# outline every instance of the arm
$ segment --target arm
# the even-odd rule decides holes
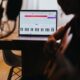
[[[64,55],[65,51],[67,48],[72,39],[73,35],[72,34],[68,34],[70,33],[71,27],[69,28],[68,29],[64,35],[64,37],[60,46],[58,50],[57,51],[56,56],[56,60],[58,63],[59,64],[61,65],[59,66],[64,66],[71,75],[74,71],[74,69],[70,62]]]

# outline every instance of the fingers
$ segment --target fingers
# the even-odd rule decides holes
[[[52,41],[56,41],[53,35],[52,35],[48,37],[48,42]]]
[[[65,34],[62,41],[62,44],[66,44],[64,43],[66,42],[68,37],[70,33],[71,27],[69,28],[68,29]]]
[[[70,35],[69,34],[71,30],[71,27],[69,27],[66,33],[66,35]]]
[[[73,35],[71,33],[70,35],[71,28],[72,27],[68,28],[67,32],[65,34],[61,44],[61,54],[64,54],[65,50],[66,50],[71,40]]]

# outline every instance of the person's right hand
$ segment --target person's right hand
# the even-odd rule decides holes
[[[70,26],[64,35],[63,40],[62,38],[61,44],[57,52],[58,52],[58,53],[63,55],[65,51],[69,45],[70,41],[71,43],[72,37],[73,36],[70,32],[71,28]]]
[[[54,58],[56,54],[56,52],[59,46],[59,43],[55,42],[60,39],[61,39],[63,33],[65,28],[64,27],[60,27],[57,31],[48,37],[48,41],[45,43],[44,48],[44,52],[46,56],[47,54],[47,57],[54,59]]]
[[[56,40],[53,35],[51,35],[48,37],[48,41],[45,43],[44,48],[44,52],[47,57],[51,59],[55,59],[55,56],[56,50],[58,46],[58,43],[57,45]]]

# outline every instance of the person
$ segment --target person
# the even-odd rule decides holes
[[[79,80],[80,80],[80,76],[79,78],[80,74],[80,0],[57,0],[58,3],[66,15],[73,14],[74,16],[71,21],[70,21],[63,27],[62,27],[58,30],[52,35],[51,34],[48,38],[48,41],[46,47],[48,51],[47,50],[48,54],[48,57],[49,55],[52,59],[52,54],[54,59],[54,56],[56,56],[56,57],[60,63],[61,64],[63,63],[64,64],[68,67],[69,66],[69,67],[70,69],[68,71],[71,69],[70,67],[75,67],[74,68],[74,74],[72,77],[73,69],[71,74],[65,77],[69,77],[68,76],[70,77],[68,79],[66,78],[66,79],[62,77],[58,80]],[[70,36],[71,33],[72,37],[72,38],[69,43],[67,47],[65,47],[66,41],[69,39],[65,38],[64,41],[65,42],[62,42],[64,37],[65,37],[65,33],[68,31],[67,37]],[[61,39],[61,43],[56,50],[56,53],[55,55],[54,51],[54,50],[51,49],[55,48],[56,41],[58,40]],[[60,48],[60,51],[63,47],[64,49],[62,58],[60,54],[62,53],[58,51]],[[53,52],[53,54],[51,53],[50,48]],[[58,55],[56,55],[58,53],[59,53],[59,57]],[[50,50],[50,54],[49,53]],[[68,60],[68,64],[67,63]],[[69,65],[72,65],[70,66]]]

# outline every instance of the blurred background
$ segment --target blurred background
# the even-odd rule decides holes
[[[65,25],[73,16],[74,15],[65,15],[64,13],[61,9],[57,2],[57,0],[23,0],[23,3],[22,10],[30,9],[33,10],[37,9],[38,10],[58,10],[58,27]]]
[[[57,18],[58,23],[57,26],[58,24],[57,28],[58,28],[65,25],[69,20],[72,20],[70,19],[74,16],[72,15],[65,15],[63,11],[61,9],[57,2],[57,0],[23,0],[22,6],[22,10],[57,10],[58,12],[58,20]],[[0,49],[0,80],[7,80],[7,78],[10,68],[10,66],[6,65],[3,59],[2,49],[1,51]],[[8,40],[13,39],[15,39],[18,35],[18,19],[17,21],[17,25],[16,29],[13,34],[12,34],[8,37],[4,39],[10,39]],[[3,7],[5,7],[7,3],[8,0],[4,0]],[[16,51],[14,52],[18,55],[21,55],[21,51]],[[0,4],[1,2],[3,0],[0,0]],[[13,80],[15,80],[14,78]],[[5,17],[4,18],[5,20]]]

